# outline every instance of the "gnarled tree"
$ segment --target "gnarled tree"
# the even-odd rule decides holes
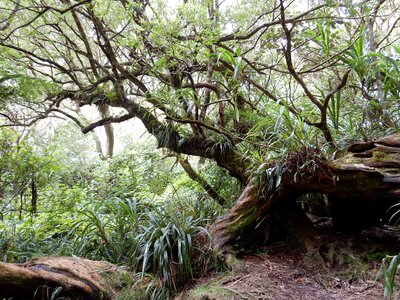
[[[73,120],[85,134],[99,127],[138,117],[160,146],[180,154],[198,156],[212,160],[246,185],[242,195],[228,214],[216,222],[213,228],[215,247],[229,252],[237,241],[261,222],[279,202],[293,202],[302,194],[312,192],[325,193],[336,197],[335,203],[350,201],[349,197],[375,197],[381,195],[390,202],[398,199],[397,177],[390,175],[391,169],[398,169],[398,157],[392,159],[394,166],[367,160],[384,148],[384,153],[397,153],[398,136],[391,143],[371,142],[359,153],[331,162],[326,157],[343,148],[347,142],[371,138],[397,130],[399,93],[398,48],[390,46],[396,41],[399,20],[397,3],[389,1],[340,2],[318,0],[314,6],[296,4],[291,1],[221,1],[215,0],[170,2],[142,0],[52,0],[44,2],[37,0],[23,0],[5,2],[0,15],[5,25],[0,28],[0,46],[5,60],[16,65],[12,75],[26,71],[26,75],[51,83],[47,93],[36,94],[21,110],[21,97],[17,94],[7,94],[8,103],[2,110],[3,122],[0,126],[28,126],[43,118],[62,115]],[[67,108],[94,105],[109,110],[98,120],[90,124]],[[295,206],[288,205],[276,210],[285,224],[285,211],[297,214]],[[2,79],[9,86],[16,85],[16,78],[9,76]],[[366,159],[356,163],[351,159],[364,155]]]

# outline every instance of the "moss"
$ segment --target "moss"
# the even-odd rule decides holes
[[[395,160],[399,160],[400,158],[400,154],[398,153],[388,153],[383,151],[377,150],[376,150],[372,152],[372,157],[368,158],[361,157],[357,157],[352,154],[347,155],[338,159],[331,165],[336,166],[340,166],[340,164],[363,164],[367,162],[380,161]]]
[[[221,280],[216,280],[218,281],[213,281],[199,286],[189,292],[187,299],[192,300],[196,300],[217,299],[225,300],[232,299],[238,299],[238,294],[232,290],[222,286]]]
[[[116,300],[140,300],[145,299],[147,298],[146,293],[146,291],[141,289],[125,289],[121,291],[120,291],[116,297]]]
[[[370,159],[373,161],[383,161],[396,160],[400,160],[400,153],[389,153],[377,150],[373,152],[373,157]]]
[[[376,159],[381,160],[385,159],[385,158],[387,155],[388,154],[381,151],[374,151],[373,154],[373,158]]]
[[[375,160],[381,161],[390,160],[399,160],[400,158],[400,153],[389,153],[381,151],[374,151],[373,154],[372,159]]]

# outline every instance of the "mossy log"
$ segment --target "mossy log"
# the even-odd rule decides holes
[[[341,229],[362,222],[361,218],[356,216],[364,215],[365,219],[369,219],[371,212],[376,214],[379,209],[386,208],[390,205],[400,200],[400,133],[369,142],[352,144],[339,159],[331,161],[324,158],[316,150],[304,149],[288,157],[285,161],[267,167],[250,181],[232,208],[227,214],[216,220],[211,229],[214,248],[227,255],[233,254],[238,243],[243,247],[246,243],[246,238],[257,228],[259,223],[272,213],[279,212],[283,220],[290,221],[289,227],[294,229],[301,228],[294,234],[300,234],[305,249],[310,251],[313,246],[309,232],[305,228],[303,218],[294,217],[292,204],[302,195],[308,193],[320,193],[328,195],[332,201],[333,211],[333,221],[337,223]],[[368,207],[368,214],[362,213]],[[292,203],[290,206],[284,203]]]
[[[101,261],[94,261],[82,258],[72,257],[44,257],[21,264],[16,264],[0,262],[0,299],[35,299],[46,299],[45,295],[53,293],[56,288],[58,292],[57,296],[68,297],[72,299],[113,299],[116,291],[110,283],[110,279],[121,273],[128,273],[113,264]]]

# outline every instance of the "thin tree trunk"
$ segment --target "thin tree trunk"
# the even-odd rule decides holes
[[[109,124],[105,124],[104,127],[106,135],[106,145],[105,158],[112,158],[114,150],[114,138],[115,140],[113,126],[110,122]],[[110,117],[110,111],[109,106],[105,105],[99,105],[98,107],[102,118],[105,119],[109,117]]]
[[[33,176],[31,183],[31,209],[32,215],[35,215],[37,211],[37,202],[38,196],[36,184],[34,177]]]
[[[100,159],[103,160],[105,159],[105,155],[104,155],[100,139],[99,138],[95,131],[92,131],[92,136],[95,143],[96,148],[96,152],[98,153]]]
[[[180,164],[189,177],[190,178],[201,186],[202,186],[209,196],[222,206],[226,203],[226,200],[222,197],[220,196],[218,192],[209,185],[206,180],[202,177],[193,169],[188,160],[189,159],[185,159],[181,156],[178,156],[178,160]]]

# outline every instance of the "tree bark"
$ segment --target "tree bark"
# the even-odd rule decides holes
[[[114,149],[114,129],[112,124],[111,123],[109,124],[105,124],[104,127],[105,132],[106,136],[106,151],[104,155],[105,159],[111,158],[113,157]],[[106,105],[100,105],[98,106],[102,119],[109,118],[110,116],[110,110],[108,106]]]
[[[114,273],[127,273],[116,266],[106,262],[96,261],[74,257],[47,257],[30,261],[23,264],[16,264],[0,262],[0,298],[27,299],[33,299],[33,295],[39,296],[47,289],[62,288],[59,296],[70,297],[74,299],[112,299],[115,295],[115,289],[110,284],[110,278]]]
[[[339,207],[339,212],[334,212],[333,221],[338,220],[340,226],[345,227],[354,225],[350,218],[356,217],[357,222],[363,223],[360,212],[372,207],[377,215],[379,211],[383,211],[392,204],[398,202],[400,198],[400,133],[366,143],[352,144],[342,157],[333,161],[329,161],[316,151],[309,149],[304,149],[290,156],[286,160],[275,165],[264,168],[262,174],[253,178],[248,184],[232,209],[225,215],[216,220],[211,229],[214,248],[228,257],[233,254],[238,243],[243,247],[246,243],[246,238],[266,216],[276,211],[280,204],[286,201],[294,202],[298,197],[306,193],[322,193],[330,196],[333,206]],[[305,249],[309,249],[312,244],[306,233],[307,241],[303,243]],[[369,218],[370,214],[366,213],[365,218]],[[288,226],[292,228],[298,228],[298,226]],[[351,212],[347,209],[351,206]],[[342,211],[348,211],[347,215]]]

